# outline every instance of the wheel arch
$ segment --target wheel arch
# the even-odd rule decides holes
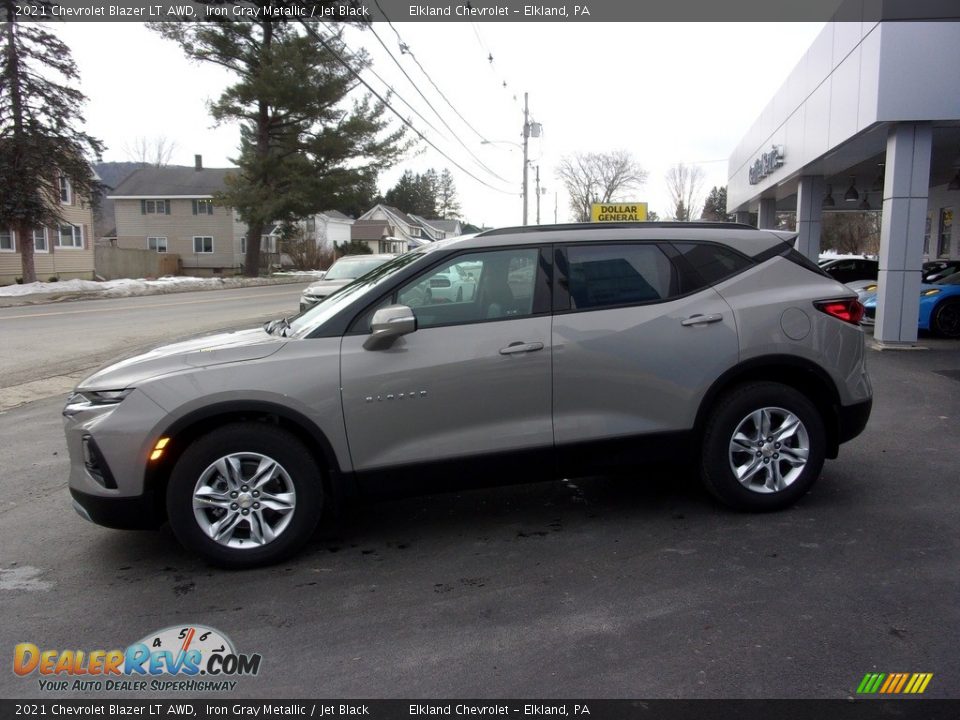
[[[707,420],[720,398],[734,388],[749,382],[764,381],[776,382],[792,387],[807,396],[820,411],[823,418],[827,438],[826,457],[832,459],[838,456],[840,441],[840,425],[838,412],[840,399],[835,383],[824,370],[811,361],[799,357],[787,355],[769,355],[745,360],[724,373],[708,388],[699,406],[694,427],[697,437],[702,437]]]
[[[157,518],[166,518],[165,496],[167,484],[174,466],[192,440],[228,423],[241,422],[265,422],[285,430],[295,436],[313,456],[323,471],[324,491],[336,507],[348,496],[352,496],[354,489],[350,479],[353,473],[347,473],[341,468],[329,439],[313,421],[295,410],[268,401],[239,400],[219,402],[193,411],[175,421],[157,436],[170,437],[169,450],[158,462],[147,465],[144,478],[144,493],[152,496]]]
[[[939,328],[936,327],[937,314],[945,305],[960,305],[960,295],[949,295],[939,299],[930,309],[927,319],[927,329],[934,333],[943,337],[953,337],[951,336],[943,335]]]

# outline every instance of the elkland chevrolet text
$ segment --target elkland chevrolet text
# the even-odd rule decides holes
[[[696,452],[703,482],[717,499],[736,509],[760,511],[785,508],[809,490],[839,445],[861,433],[870,414],[872,391],[864,364],[861,307],[853,293],[794,250],[782,234],[733,224],[633,224],[545,226],[488,231],[471,238],[436,242],[390,260],[299,316],[257,328],[171,344],[107,367],[80,383],[64,410],[75,509],[92,522],[119,528],[155,527],[167,520],[181,543],[215,564],[240,568],[277,561],[298,549],[314,531],[323,510],[355,495],[403,493],[635,469],[641,461]],[[449,297],[431,292],[434,278],[469,277],[470,292]]]

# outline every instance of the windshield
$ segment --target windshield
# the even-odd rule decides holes
[[[948,276],[942,279],[934,284],[947,285],[960,285],[960,272]]]
[[[360,257],[356,258],[344,258],[339,260],[328,270],[323,279],[328,280],[354,279],[359,277],[381,265],[389,259],[383,257],[367,258]]]
[[[337,291],[326,300],[290,320],[288,330],[285,334],[291,337],[304,337],[355,299],[389,279],[394,274],[421,258],[438,243],[434,243],[424,248],[411,251],[385,262],[381,259],[375,263],[371,259],[374,268]],[[328,279],[332,276],[328,274]]]

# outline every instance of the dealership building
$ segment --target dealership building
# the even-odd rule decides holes
[[[729,160],[727,209],[745,223],[754,212],[761,228],[777,227],[777,212],[796,212],[798,249],[813,260],[819,255],[822,213],[849,210],[882,210],[876,340],[883,346],[913,345],[916,341],[922,262],[932,258],[960,258],[960,234],[952,218],[960,206],[960,22],[956,20],[914,21],[852,21],[828,23],[737,146]]]

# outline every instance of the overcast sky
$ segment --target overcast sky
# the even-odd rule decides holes
[[[567,200],[553,169],[561,157],[578,152],[628,149],[649,173],[648,181],[630,199],[645,201],[664,218],[672,213],[663,175],[677,161],[701,165],[706,176],[705,189],[726,183],[727,157],[823,27],[823,23],[748,24],[534,23],[421,23],[374,26],[377,34],[454,132],[442,125],[370,30],[349,32],[348,44],[369,48],[375,72],[440,131],[433,131],[395,96],[393,104],[451,158],[483,182],[473,179],[436,151],[426,148],[380,177],[381,190],[386,192],[404,170],[452,169],[466,220],[492,226],[521,224],[521,151],[510,144],[521,142],[523,92],[529,92],[532,119],[542,124],[543,136],[530,143],[531,164],[541,167],[541,222],[553,222],[556,198],[559,222],[570,220]],[[215,128],[206,107],[232,80],[221,68],[187,62],[177,44],[164,40],[139,23],[82,23],[51,25],[72,50],[81,74],[81,88],[90,100],[85,109],[88,131],[106,142],[105,160],[131,160],[128,149],[138,136],[165,137],[176,142],[174,164],[192,164],[194,154],[202,154],[206,167],[228,167],[238,145],[239,132],[235,124]],[[534,175],[530,173],[530,223],[535,222]],[[429,77],[398,46],[402,38]],[[379,93],[385,85],[371,74],[366,77]],[[471,127],[462,121],[433,86],[432,81]]]

